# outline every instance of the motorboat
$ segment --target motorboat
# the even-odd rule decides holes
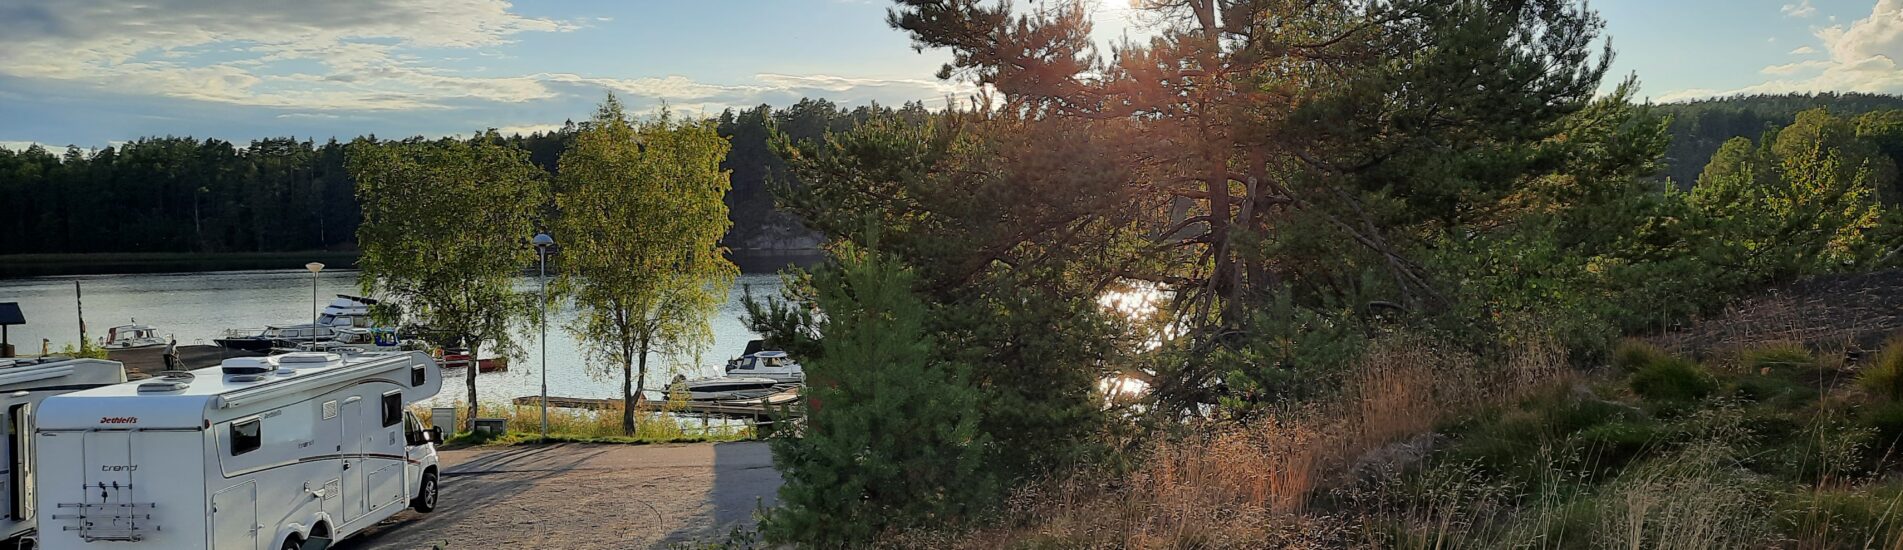
[[[466,350],[459,348],[442,350],[439,359],[443,369],[451,369],[468,368],[471,358]],[[497,357],[476,360],[477,372],[500,372],[507,371],[508,367],[507,358]]]
[[[380,352],[424,349],[421,343],[401,340],[394,330],[386,328],[360,328],[349,327],[332,329],[332,339],[320,339],[314,342],[308,339],[298,340],[285,339],[271,349],[275,353],[304,352],[351,353]]]
[[[166,345],[168,341],[159,335],[157,329],[149,325],[135,324],[122,325],[110,328],[107,335],[101,339],[101,347],[108,350],[122,350],[154,347]]]
[[[240,330],[227,330],[224,337],[214,339],[215,344],[228,349],[252,352],[267,352],[280,348],[291,348],[303,343],[320,342],[335,339],[336,331],[329,327],[318,326],[313,330],[311,323],[294,325],[278,325],[268,326],[254,333]]]
[[[754,377],[738,377],[730,376],[690,380],[678,375],[669,388],[670,392],[685,392],[690,400],[702,401],[707,400],[728,400],[760,398],[784,389],[785,384],[772,378]]]
[[[294,349],[305,343],[316,343],[339,338],[340,329],[355,328],[370,329],[374,323],[369,310],[380,302],[374,299],[337,293],[333,300],[321,311],[314,326],[310,323],[273,325],[258,330],[227,330],[224,337],[214,339],[214,343],[228,349],[255,352],[267,352],[277,349]],[[313,347],[323,347],[319,344]]]
[[[805,377],[802,366],[791,358],[786,352],[769,350],[751,353],[729,361],[725,368],[726,375],[732,377],[767,378],[783,384],[795,384],[804,383]]]

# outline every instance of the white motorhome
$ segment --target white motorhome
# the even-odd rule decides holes
[[[441,384],[440,368],[429,355],[418,352],[349,355],[304,352],[268,357],[226,359],[221,366],[50,397],[40,405],[34,444],[41,464],[36,473],[40,547],[48,550],[113,548],[271,550],[319,547],[352,534],[410,506],[426,513],[436,505],[438,432],[424,429],[408,412],[409,405],[437,394]]]
[[[4,494],[4,504],[0,504],[0,539],[12,542],[4,548],[15,548],[32,541],[31,533],[35,525],[33,472],[34,466],[32,429],[35,410],[42,401],[52,395],[122,383],[126,381],[124,366],[117,362],[98,359],[52,357],[37,359],[0,359],[0,425],[4,425],[5,440],[0,445],[0,494]]]

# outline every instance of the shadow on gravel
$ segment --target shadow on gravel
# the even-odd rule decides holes
[[[504,528],[500,526],[462,525],[464,519],[493,498],[515,494],[534,486],[539,481],[564,474],[605,451],[595,448],[579,452],[563,452],[567,444],[519,447],[487,454],[444,470],[438,509],[428,514],[406,512],[352,536],[334,547],[341,550],[361,550],[390,547],[414,524],[426,522],[434,525],[436,530]],[[442,540],[438,538],[411,545],[396,546],[428,548],[430,543]]]
[[[769,444],[755,441],[714,444],[713,483],[707,495],[711,505],[711,523],[673,530],[663,539],[668,542],[698,541],[707,542],[723,540],[732,530],[752,531],[757,524],[756,512],[777,504],[777,490],[782,483],[782,478],[774,468]]]

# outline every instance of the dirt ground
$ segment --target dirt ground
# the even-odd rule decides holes
[[[780,480],[765,442],[640,446],[568,444],[446,451],[441,456],[445,474],[438,508],[431,514],[405,512],[336,546],[345,550],[387,549],[608,548],[648,548],[677,542],[722,540],[733,528],[752,529],[758,507],[773,505]]]

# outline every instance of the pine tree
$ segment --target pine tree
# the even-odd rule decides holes
[[[988,439],[979,432],[979,393],[968,384],[965,366],[948,360],[925,327],[930,311],[911,290],[916,278],[910,271],[876,253],[859,254],[844,251],[841,268],[815,276],[819,305],[826,311],[824,354],[806,363],[810,408],[805,429],[774,441],[774,456],[785,482],[780,491],[782,506],[769,514],[763,527],[770,539],[828,548],[862,545],[890,529],[956,520],[973,506],[997,494],[997,482],[983,466]]]

